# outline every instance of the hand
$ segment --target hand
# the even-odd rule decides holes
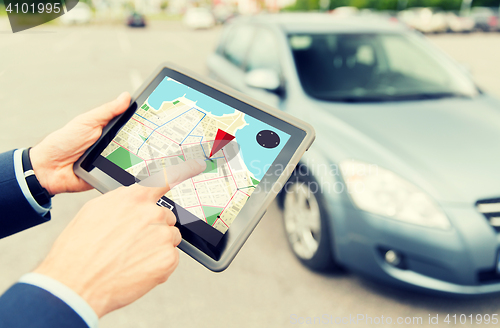
[[[90,146],[96,142],[101,135],[103,128],[116,116],[123,113],[128,107],[130,103],[130,95],[127,93],[122,93],[118,98],[113,101],[88,112],[78,116],[63,127],[47,136],[43,141],[31,149],[30,156],[35,174],[41,185],[52,195],[65,192],[78,192],[92,189],[92,187],[74,174],[73,165],[83,154]]]
[[[48,256],[35,271],[57,280],[78,293],[95,311],[99,317],[131,303],[145,294],[157,285],[166,281],[178,264],[178,252],[175,247],[182,241],[179,230],[173,226],[177,220],[171,211],[155,204],[170,188],[169,184],[173,186],[204,171],[206,167],[205,161],[189,160],[166,170],[165,179],[162,171],[155,177],[161,180],[163,187],[146,187],[135,184],[129,187],[121,187],[87,203],[58,238]],[[176,174],[169,173],[176,170]]]

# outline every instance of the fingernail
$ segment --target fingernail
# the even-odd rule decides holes
[[[206,166],[206,161],[203,159],[196,159],[196,163],[197,161],[205,170]]]
[[[128,92],[124,92],[120,94],[117,98],[118,101],[121,101],[125,100],[126,96],[127,98]]]

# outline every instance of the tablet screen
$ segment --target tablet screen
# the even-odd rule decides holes
[[[191,159],[202,159],[206,161],[207,167],[203,173],[176,186],[164,196],[167,203],[181,207],[191,214],[177,211],[179,221],[192,222],[193,216],[210,228],[196,231],[198,235],[215,246],[236,219],[239,213],[290,138],[289,134],[276,128],[171,78],[166,76],[158,85],[145,101],[138,104],[137,110],[101,153],[100,160],[94,164],[112,176],[117,176],[109,170],[124,170],[138,181],[142,180],[166,167]],[[109,160],[113,165],[106,165]]]

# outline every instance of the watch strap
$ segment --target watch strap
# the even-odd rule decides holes
[[[49,203],[52,196],[49,193],[46,189],[42,187],[42,186],[38,180],[33,169],[29,153],[31,148],[23,150],[22,157],[22,161],[24,176],[28,187],[33,197],[37,203],[41,206],[43,206]]]

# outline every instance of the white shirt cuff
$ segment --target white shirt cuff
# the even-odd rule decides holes
[[[89,328],[98,328],[98,316],[86,301],[70,288],[56,280],[44,275],[36,273],[29,273],[22,276],[18,282],[22,283],[34,285],[47,291],[60,299],[75,311],[85,322]]]
[[[26,199],[35,211],[40,215],[44,216],[51,210],[52,204],[51,200],[48,205],[45,205],[49,207],[42,206],[36,202],[29,189],[26,181],[24,176],[24,172],[22,162],[22,154],[25,149],[17,149],[14,153],[14,165],[15,175],[22,192]]]

